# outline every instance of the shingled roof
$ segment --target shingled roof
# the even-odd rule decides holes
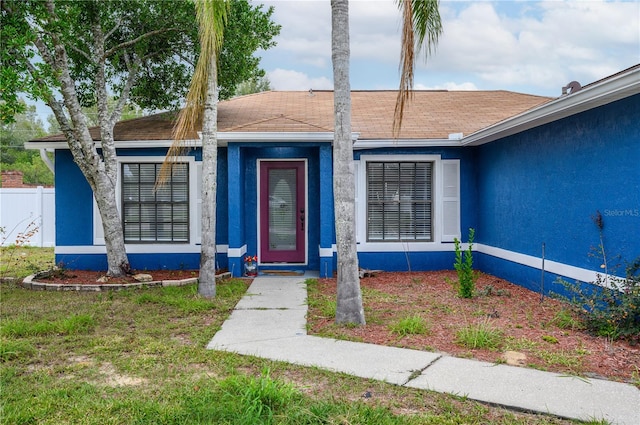
[[[467,135],[552,100],[551,98],[505,91],[415,91],[412,99],[405,111],[400,139],[447,139],[450,133],[461,133]],[[235,98],[220,102],[218,108],[218,132],[288,133],[295,132],[333,132],[333,91],[269,91]],[[397,91],[352,91],[352,131],[360,134],[359,140],[393,139],[392,126]],[[116,141],[170,140],[176,112],[166,112],[158,114],[120,122],[115,125],[114,136]],[[53,135],[36,141],[64,141],[63,135]],[[93,140],[99,140],[99,128],[91,128]]]

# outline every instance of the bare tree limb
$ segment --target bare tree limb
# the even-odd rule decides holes
[[[169,28],[165,29],[161,29],[149,32],[142,35],[133,39],[119,44],[119,45],[115,46],[108,50],[104,54],[104,59],[112,55],[117,51],[123,49],[127,47],[135,44],[144,39],[168,32],[173,31],[180,31],[180,28]]]
[[[118,19],[115,26],[105,34],[104,39],[106,41],[114,34],[121,25],[121,21],[119,20]]]
[[[77,47],[73,45],[69,45],[70,48],[81,55],[88,60],[88,61],[93,62],[92,58],[91,57],[88,53]]]
[[[121,115],[125,105],[129,98],[130,92],[137,78],[137,69],[140,67],[141,63],[140,59],[136,56],[133,57],[133,65],[127,53],[125,55],[125,60],[129,73],[126,81],[123,87],[119,98],[109,120],[109,125],[114,126]]]

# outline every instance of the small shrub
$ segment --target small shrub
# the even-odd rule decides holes
[[[593,287],[585,287],[578,282],[572,284],[561,279],[557,281],[566,289],[570,296],[565,298],[571,304],[572,308],[586,329],[596,335],[614,339],[625,338],[636,339],[640,338],[640,256],[626,268],[626,278],[598,275]]]
[[[457,331],[456,336],[456,343],[470,349],[483,348],[493,350],[499,349],[503,345],[504,339],[502,331],[491,326],[487,321],[484,321],[474,325],[467,326]]]
[[[635,342],[640,341],[640,256],[626,266],[625,277],[616,277],[609,264],[604,244],[604,235],[605,223],[601,213],[597,211],[595,215],[591,217],[598,230],[599,244],[592,255],[599,258],[602,262],[601,266],[605,275],[598,274],[593,287],[584,287],[579,283],[571,284],[561,279],[556,280],[569,292],[570,297],[561,297],[567,299],[589,332],[612,339],[627,338]]]
[[[426,334],[430,331],[424,318],[415,315],[408,317],[404,318],[389,327],[390,331],[402,337],[409,335],[417,335]]]
[[[474,294],[476,277],[473,267],[472,247],[475,234],[475,230],[472,228],[469,229],[468,248],[464,253],[461,248],[461,242],[456,238],[454,239],[455,249],[455,260],[454,267],[458,276],[458,283],[455,285],[459,296],[463,298],[472,298]]]

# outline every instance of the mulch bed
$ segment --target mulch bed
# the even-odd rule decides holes
[[[610,341],[603,337],[592,336],[578,328],[560,328],[555,323],[556,314],[568,307],[563,302],[545,297],[542,301],[539,294],[490,275],[481,274],[476,285],[477,291],[485,294],[468,299],[459,298],[449,280],[457,281],[455,271],[394,273],[385,272],[361,279],[367,325],[359,327],[336,326],[333,317],[324,317],[320,307],[310,308],[308,315],[309,333],[325,335],[371,343],[448,353],[455,356],[502,363],[505,350],[512,350],[526,355],[525,366],[556,372],[625,381],[640,385],[640,345],[627,341]],[[502,332],[502,346],[498,349],[469,349],[456,342],[456,332],[463,327],[479,323]],[[429,327],[427,334],[400,336],[389,329],[401,319],[414,315],[423,318]],[[318,285],[321,297],[335,299],[336,279],[320,279]]]
[[[38,277],[37,281],[45,283],[66,284],[82,285],[85,284],[97,284],[99,279],[107,275],[103,270],[102,272],[79,270],[70,270],[62,269],[52,273],[48,276]],[[147,274],[152,276],[153,281],[180,280],[184,279],[197,278],[199,274],[199,270],[160,270],[148,271],[135,271],[131,274],[123,277],[111,278],[101,284],[129,284],[139,282],[133,277],[137,274]]]

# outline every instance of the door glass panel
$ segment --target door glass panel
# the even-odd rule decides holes
[[[275,251],[288,251],[296,249],[296,206],[295,202],[296,198],[296,169],[270,169],[268,177],[269,187],[269,249]]]

